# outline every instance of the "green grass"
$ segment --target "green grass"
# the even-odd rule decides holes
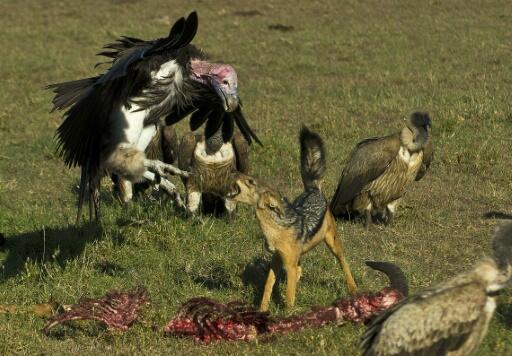
[[[361,138],[394,132],[402,127],[405,116],[416,107],[431,112],[436,150],[432,171],[408,193],[392,228],[377,227],[367,233],[361,225],[341,222],[337,227],[361,290],[377,290],[385,284],[381,276],[364,268],[365,259],[396,261],[406,272],[413,292],[469,268],[478,258],[489,253],[489,238],[497,220],[482,217],[490,211],[512,213],[512,115],[510,93],[512,67],[510,18],[512,10],[507,1],[468,2],[464,1],[325,1],[321,3],[306,1],[210,1],[184,2],[147,0],[105,1],[3,0],[0,4],[0,49],[0,229],[7,237],[7,243],[0,252],[0,304],[33,304],[51,299],[72,304],[82,295],[100,296],[110,288],[128,289],[140,284],[147,286],[153,300],[143,317],[160,329],[186,298],[205,295],[228,301],[236,298],[255,303],[260,296],[266,262],[270,259],[252,212],[243,206],[233,224],[207,216],[197,224],[176,216],[171,206],[155,200],[137,201],[125,210],[116,202],[105,184],[102,229],[73,227],[79,170],[67,170],[56,155],[52,137],[62,117],[49,113],[52,94],[42,89],[47,84],[92,75],[99,48],[121,34],[152,38],[166,34],[173,20],[197,8],[201,24],[195,41],[215,58],[231,63],[237,68],[246,115],[266,146],[251,150],[252,173],[274,184],[289,198],[301,192],[297,136],[301,123],[306,123],[324,136],[329,156],[324,192],[331,197],[349,151]],[[207,347],[165,336],[140,323],[125,333],[113,333],[93,324],[81,323],[72,328],[62,328],[51,338],[39,333],[45,321],[32,315],[0,315],[0,354],[98,354],[217,353],[240,354],[354,354],[363,328],[348,325],[290,334],[269,343],[225,343]],[[346,293],[341,271],[328,251],[321,246],[303,258],[303,276],[298,288],[296,312],[314,305],[327,304]],[[488,335],[479,351],[483,355],[512,354],[512,292],[504,294]],[[288,33],[267,29],[273,23],[294,26]],[[274,313],[283,313],[281,298],[277,296],[271,306]],[[256,16],[237,16],[237,11],[259,10]]]

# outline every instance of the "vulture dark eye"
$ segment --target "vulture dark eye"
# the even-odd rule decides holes
[[[229,84],[228,80],[223,80],[223,84],[228,85]]]

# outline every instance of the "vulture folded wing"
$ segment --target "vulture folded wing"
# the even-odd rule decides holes
[[[258,144],[262,145],[260,140],[247,122],[240,106],[234,112],[224,112],[222,105],[218,100],[218,98],[210,93],[205,93],[205,97],[194,103],[188,106],[180,108],[176,107],[171,114],[167,116],[165,120],[167,125],[171,125],[183,120],[188,114],[192,113],[190,120],[190,127],[193,131],[199,129],[206,121],[205,134],[207,139],[216,132],[221,125],[223,125],[223,138],[224,142],[229,142],[232,138],[233,128],[235,124],[250,145],[255,140]]]
[[[162,128],[162,141],[161,146],[163,159],[164,163],[173,164],[177,161],[178,157],[178,153],[179,145],[178,137],[174,126],[166,126]]]
[[[195,147],[201,136],[190,132],[187,132],[182,138],[179,146],[178,153],[178,167],[183,170],[190,171],[194,154]]]
[[[487,296],[478,283],[468,283],[467,284],[439,290],[429,290],[406,299],[374,319],[362,337],[360,345],[365,356],[374,355],[439,355],[456,350],[468,340],[475,325],[480,322],[483,315]]]
[[[433,159],[434,154],[433,149],[433,145],[431,137],[430,136],[425,144],[423,151],[423,158],[422,163],[418,172],[415,179],[417,181],[421,180],[428,170]]]
[[[235,132],[233,136],[232,143],[235,154],[236,160],[236,167],[238,171],[244,174],[249,174],[249,147],[248,143],[245,139],[239,132]]]
[[[345,205],[357,196],[366,185],[381,175],[398,153],[400,148],[400,139],[398,134],[392,135],[380,138],[369,138],[360,142],[351,153],[347,161],[334,196],[331,202],[331,210],[335,213]]]

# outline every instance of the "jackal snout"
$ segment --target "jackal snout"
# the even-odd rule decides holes
[[[226,196],[230,199],[235,201],[252,205],[256,205],[259,197],[258,190],[258,183],[254,178],[238,172],[232,175],[232,183],[231,187]]]

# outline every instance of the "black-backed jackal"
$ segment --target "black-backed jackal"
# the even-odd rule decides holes
[[[271,267],[266,282],[263,296],[260,306],[260,310],[267,311],[277,272],[284,267],[287,277],[287,282],[285,306],[290,309],[294,304],[297,284],[302,270],[299,265],[300,257],[324,240],[342,266],[350,294],[356,292],[356,285],[353,279],[349,266],[344,257],[342,242],[336,235],[336,226],[334,218],[320,189],[319,181],[322,177],[326,167],[324,146],[321,138],[315,133],[303,126],[300,134],[301,156],[301,173],[305,191],[291,203],[278,192],[267,185],[249,176],[239,173],[235,174],[233,190],[228,196],[233,200],[251,205],[255,208],[257,218],[265,236],[268,248],[274,253],[272,258]]]

